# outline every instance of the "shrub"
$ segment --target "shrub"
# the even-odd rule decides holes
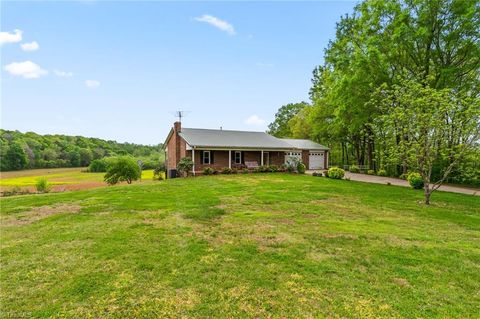
[[[279,168],[278,170],[278,166],[274,165],[270,165],[269,167],[269,171],[272,172],[278,172]]]
[[[403,180],[407,180],[408,174],[409,173],[404,173],[400,175],[399,178]]]
[[[208,167],[207,167],[203,169],[203,175],[213,175],[214,171],[212,168]]]
[[[312,176],[318,177],[322,177],[323,176],[322,172],[314,172],[313,171]]]
[[[343,169],[336,167],[331,167],[328,171],[328,175],[327,177],[334,179],[342,179],[344,176],[345,172]]]
[[[138,180],[141,176],[141,172],[140,168],[137,163],[132,157],[125,156],[116,158],[108,165],[107,171],[104,177],[105,182],[111,185],[116,184],[121,181],[125,181],[130,185],[134,180]]]
[[[294,163],[289,162],[285,164],[284,163],[285,170],[290,173],[295,172],[296,167],[292,164]]]
[[[192,169],[194,164],[191,158],[185,157],[182,157],[177,165],[177,169],[179,173],[184,175],[188,176]]]
[[[415,189],[422,189],[424,185],[424,182],[420,174],[415,172],[409,173],[407,179],[411,187]]]
[[[98,159],[91,161],[91,162],[88,168],[88,172],[105,172],[107,171],[108,163],[106,159]]]
[[[35,185],[37,192],[43,193],[47,193],[50,192],[51,188],[51,186],[48,182],[46,178],[42,177],[37,180]]]
[[[222,167],[221,173],[224,174],[232,174],[232,169],[227,167],[223,168]]]
[[[370,169],[370,170],[367,171],[367,174],[370,175],[375,175],[375,171]]]
[[[385,169],[380,169],[379,171],[378,169],[377,175],[380,176],[387,176],[387,173]]]
[[[300,163],[297,164],[297,172],[300,174],[304,174],[306,170],[306,168],[305,164],[304,164],[300,162]]]
[[[248,174],[249,172],[250,171],[246,168],[245,168],[241,170],[241,173],[244,174]]]
[[[356,165],[352,165],[349,167],[349,171],[353,173],[359,173],[360,171],[359,167]]]
[[[166,172],[166,168],[165,163],[160,163],[154,168],[153,173],[153,179],[156,180],[163,180],[164,178],[164,173]]]

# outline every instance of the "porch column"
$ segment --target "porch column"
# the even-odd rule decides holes
[[[192,158],[193,165],[192,167],[194,177],[195,175],[195,157],[194,153],[195,155],[195,150],[193,146],[192,149]]]
[[[264,152],[265,151],[261,150],[261,166],[265,165],[264,164]]]
[[[229,154],[229,158],[228,156],[229,160],[229,169],[231,169],[231,150],[228,150]]]

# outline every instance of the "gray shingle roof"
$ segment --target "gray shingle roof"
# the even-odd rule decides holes
[[[182,128],[180,135],[190,146],[201,147],[214,147],[223,148],[227,147],[240,148],[254,148],[277,149],[287,150],[292,149],[292,146],[284,141],[262,132],[237,131],[225,130],[197,129],[191,128]]]
[[[190,146],[199,147],[226,148],[252,148],[275,149],[285,150],[296,149],[320,149],[324,150],[328,148],[309,140],[280,139],[263,132],[240,131],[224,130],[201,129],[191,128],[182,128],[180,135]]]
[[[281,139],[294,147],[299,149],[320,150],[328,150],[328,147],[322,145],[306,139]]]

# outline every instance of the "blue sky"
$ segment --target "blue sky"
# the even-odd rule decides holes
[[[183,122],[184,127],[217,128],[261,131],[266,129],[280,106],[291,102],[308,101],[311,73],[315,66],[322,63],[324,49],[335,34],[335,24],[341,16],[352,12],[355,2],[344,1],[328,2],[196,2],[192,3],[156,2],[120,2],[79,1],[75,2],[2,2],[1,23],[1,104],[1,128],[47,134],[58,134],[80,135],[147,144],[156,144],[163,141],[175,119],[173,113],[177,110],[189,111]]]

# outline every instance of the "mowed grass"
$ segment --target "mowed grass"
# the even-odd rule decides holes
[[[286,174],[229,175],[170,180],[155,183],[92,189],[74,192],[1,198],[1,313],[6,314],[27,314],[33,317],[82,318],[220,317],[234,318],[303,318],[308,317],[331,318],[477,318],[480,311],[480,198],[472,196],[442,192],[434,193],[431,206],[422,205],[422,192],[406,188]]]

